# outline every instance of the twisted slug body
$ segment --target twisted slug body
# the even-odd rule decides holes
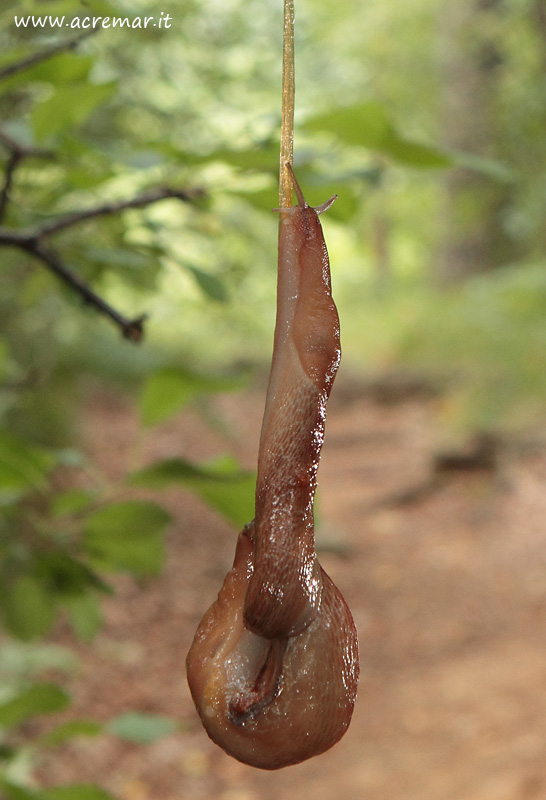
[[[308,206],[289,166],[298,202],[297,206],[280,210],[277,316],[273,357],[259,448],[255,519],[239,534],[233,567],[226,577],[217,599],[202,619],[187,658],[188,683],[196,706],[208,735],[227,752],[244,763],[269,770],[297,763],[325,751],[341,738],[349,724],[355,702],[359,668],[356,628],[343,597],[318,563],[314,540],[313,504],[327,402],[340,359],[338,314],[331,295],[329,262],[318,214],[330,207],[335,197],[315,209]]]

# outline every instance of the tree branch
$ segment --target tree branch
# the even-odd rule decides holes
[[[122,201],[116,201],[70,213],[36,226],[14,230],[0,226],[0,246],[13,246],[23,248],[46,237],[60,232],[85,221],[99,217],[113,215],[132,208],[143,208],[166,199],[177,199],[188,203],[204,195],[204,191],[198,188],[178,189],[167,187],[161,187]]]
[[[20,153],[12,151],[6,164],[4,175],[4,183],[0,192],[0,224],[4,220],[10,195],[14,174],[20,162],[22,157]]]
[[[43,238],[60,232],[85,221],[99,217],[113,215],[132,208],[143,208],[166,199],[177,199],[187,203],[205,195],[203,189],[191,188],[185,190],[166,187],[160,187],[124,201],[116,201],[70,213],[36,226],[15,230],[0,226],[0,245],[7,246],[24,247]]]
[[[30,148],[20,144],[6,133],[0,130],[0,142],[10,153],[5,169],[3,186],[0,192],[0,224],[5,217],[14,175],[21,160],[25,157],[31,156],[44,157],[47,152],[34,148]],[[0,81],[27,69],[60,53],[74,49],[82,41],[98,31],[91,29],[72,39],[62,41],[41,50],[19,61],[0,69]]]
[[[83,298],[84,302],[91,305],[118,325],[124,337],[135,342],[140,342],[143,337],[143,326],[146,316],[143,315],[131,320],[125,317],[92,290],[89,285],[67,267],[57,253],[46,245],[43,241],[38,240],[27,244],[24,249],[29,253],[40,260],[60,279]]]
[[[22,157],[51,158],[53,154],[51,151],[39,148],[31,147],[22,144],[13,138],[0,128],[0,143],[9,153],[16,153]]]
[[[0,225],[4,219],[10,198],[10,194],[13,183],[14,174],[22,159],[26,157],[47,157],[51,155],[49,152],[35,148],[28,147],[21,144],[0,129],[0,143],[9,153],[4,172],[4,182],[0,194]]]
[[[143,338],[145,315],[129,320],[104,300],[81,278],[69,269],[57,252],[48,245],[47,237],[87,220],[115,214],[130,208],[142,208],[168,198],[190,202],[204,193],[198,189],[182,190],[162,187],[123,201],[112,202],[64,215],[39,225],[18,230],[1,227],[9,203],[14,174],[22,159],[26,157],[43,157],[51,155],[45,151],[22,145],[0,129],[0,143],[9,153],[5,168],[3,185],[0,191],[0,246],[16,247],[39,261],[68,286],[82,297],[84,301],[112,320],[121,330],[124,337],[138,343]],[[81,41],[96,33],[98,29],[92,29],[72,39],[59,42],[10,65],[0,69],[0,81],[49,59],[56,55],[76,48]]]
[[[166,199],[178,199],[184,202],[189,202],[203,195],[203,191],[199,189],[190,189],[184,190],[167,187],[160,187],[124,201],[116,201],[87,209],[83,209],[60,217],[44,223],[35,229],[29,229],[29,234],[34,238],[54,234],[80,223],[98,217],[112,215],[131,208],[143,208]]]
[[[100,29],[91,29],[72,39],[62,41],[41,50],[19,61],[9,65],[0,70],[0,81],[20,72],[30,68],[37,64],[63,52],[69,51],[76,48],[80,42],[96,33]]]
[[[70,270],[56,251],[48,245],[47,238],[52,235],[89,219],[116,214],[129,208],[142,208],[163,200],[171,198],[189,202],[203,194],[202,190],[195,188],[185,190],[166,187],[160,187],[127,200],[108,203],[68,214],[40,225],[19,230],[13,230],[0,226],[0,246],[10,246],[20,249],[37,259],[67,285],[81,296],[86,303],[90,304],[117,324],[125,338],[138,342],[143,338],[145,315],[132,319],[126,318],[103,299],[82,279]]]

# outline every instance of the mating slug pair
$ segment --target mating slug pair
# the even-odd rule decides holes
[[[329,259],[318,215],[331,206],[336,196],[317,208],[309,207],[288,164],[298,205],[280,210],[277,313],[273,357],[259,448],[255,518],[239,535],[233,564],[213,605],[202,619],[187,658],[187,675],[192,697],[208,735],[230,755],[254,767],[273,769],[294,764],[325,751],[339,740],[348,727],[354,707],[359,672],[357,635],[353,619],[343,597],[317,561],[314,537],[313,502],[328,399],[340,360],[339,319],[331,293]]]

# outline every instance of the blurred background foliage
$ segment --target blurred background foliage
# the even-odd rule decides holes
[[[16,639],[31,642],[48,632],[61,612],[79,636],[92,637],[100,627],[100,595],[110,591],[107,573],[158,574],[169,517],[156,502],[126,499],[127,485],[112,486],[88,463],[78,444],[77,421],[92,387],[104,385],[138,402],[144,428],[160,423],[205,394],[240,389],[247,377],[268,367],[274,321],[277,187],[282,14],[281,0],[142,0],[136,1],[4,0],[0,14],[0,156],[7,176],[15,142],[26,151],[14,172],[2,230],[21,231],[71,212],[133,197],[155,187],[202,190],[190,203],[172,199],[68,226],[51,238],[64,263],[128,319],[146,313],[145,341],[137,347],[22,248],[2,246],[0,266],[0,607],[3,626]],[[520,433],[542,427],[546,408],[546,180],[546,15],[542,0],[389,0],[366,4],[351,0],[297,0],[296,172],[312,205],[336,192],[340,197],[324,220],[341,322],[345,374],[392,374],[404,369],[443,386],[438,423],[453,430]],[[230,460],[195,465],[181,458],[138,469],[126,484],[158,488],[177,482],[196,492],[237,526],[251,517],[253,479]],[[27,798],[17,780],[21,752],[2,744],[2,733],[27,718],[9,703],[60,708],[65,699],[48,686],[27,697],[33,669],[6,670],[1,660],[0,753],[7,795]],[[14,25],[14,15],[161,17],[171,14],[170,28],[102,29],[72,48],[13,73],[7,68],[82,31]],[[146,720],[138,719],[132,727],[146,741]],[[152,718],[148,738],[164,724]]]

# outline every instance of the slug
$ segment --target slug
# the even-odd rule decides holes
[[[216,601],[202,618],[187,658],[187,678],[194,702],[209,737],[237,760],[257,768],[275,769],[295,764],[326,751],[344,735],[352,716],[359,674],[357,634],[352,616],[341,594],[317,561],[314,537],[313,504],[320,453],[323,441],[327,402],[340,360],[339,319],[331,293],[329,259],[318,215],[333,204],[335,196],[317,208],[309,207],[288,164],[298,205],[280,210],[277,311],[272,362],[259,448],[254,520],[239,534],[233,566],[225,579]]]

